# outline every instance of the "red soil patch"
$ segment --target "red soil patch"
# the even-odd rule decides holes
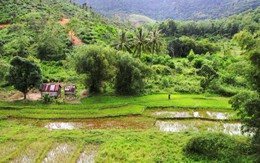
[[[82,40],[78,37],[76,36],[75,32],[70,29],[67,30],[69,30],[68,34],[71,42],[73,46],[74,45],[75,46],[79,46],[83,44]],[[65,26],[70,20],[71,19],[63,18],[58,22],[62,25]]]
[[[70,20],[71,19],[63,18],[58,22],[62,25],[66,25]]]
[[[11,25],[12,24],[0,24],[0,28],[3,28]]]
[[[75,31],[70,30],[69,33],[70,40],[73,45],[75,46],[79,46],[83,44],[82,40],[78,37],[76,35],[74,32]]]

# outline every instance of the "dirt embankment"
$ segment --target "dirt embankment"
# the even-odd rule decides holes
[[[68,28],[67,28],[69,32],[68,33],[69,38],[71,42],[74,46],[79,46],[83,44],[82,40],[78,37],[76,35],[74,31]],[[65,26],[66,26],[66,25],[70,20],[71,19],[63,18],[58,22],[62,25]]]
[[[0,28],[2,28],[10,26],[12,24],[7,24],[9,23],[5,24],[0,24]]]

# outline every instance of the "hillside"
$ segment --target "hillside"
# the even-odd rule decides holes
[[[260,7],[254,10],[246,10],[256,6],[256,1],[232,1],[223,0],[219,5],[218,10],[210,10],[216,5],[215,1],[189,1],[185,10],[176,10],[176,14],[186,13],[180,16],[188,16],[202,7],[201,12],[214,13],[219,17],[235,12],[248,11],[228,17],[213,20],[187,21],[168,20],[159,22],[146,16],[142,13],[116,13],[114,19],[109,19],[99,14],[87,4],[80,5],[70,0],[0,0],[0,158],[0,162],[45,162],[94,162],[98,163],[111,162],[147,162],[260,162],[260,111]],[[168,12],[162,8],[153,8],[151,13],[159,17]],[[239,3],[239,11],[235,6],[228,12],[228,4]],[[129,4],[142,6],[145,1],[134,1]],[[115,1],[120,6],[129,1]],[[156,3],[167,5],[168,0]],[[149,1],[155,3],[144,7],[156,6],[155,1]],[[136,22],[134,27],[130,22]],[[193,7],[188,7],[196,3]],[[223,10],[223,5],[227,5]]]
[[[225,17],[235,14],[237,14],[250,9],[254,9],[260,6],[260,0],[181,0],[164,0],[160,1],[156,0],[98,0],[72,0],[81,4],[86,3],[92,6],[94,10],[96,10],[101,13],[107,16],[112,16],[119,13],[136,14],[144,15],[156,20],[164,20],[170,18],[176,20],[198,20],[211,19]]]

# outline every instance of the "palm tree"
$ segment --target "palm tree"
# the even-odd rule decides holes
[[[148,41],[147,40],[147,33],[145,29],[141,27],[142,28],[137,28],[135,32],[135,37],[134,35],[133,41],[135,48],[135,52],[133,53],[137,52],[137,55],[140,59],[142,52],[142,51],[146,50],[146,46]]]
[[[163,44],[161,39],[161,35],[160,33],[161,31],[157,29],[154,29],[154,30],[150,32],[149,39],[148,38],[149,42],[150,46],[151,44],[151,48],[150,50],[153,55],[155,52],[159,53],[161,49],[162,44]]]
[[[128,32],[125,30],[123,30],[119,32],[117,41],[113,44],[113,47],[115,47],[115,49],[125,51],[127,51],[131,53],[131,42],[128,38]]]

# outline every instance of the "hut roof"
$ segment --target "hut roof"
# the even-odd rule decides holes
[[[76,86],[74,85],[67,85],[69,86],[65,86],[64,90],[70,92],[72,92],[76,90]]]
[[[59,88],[62,88],[60,84],[56,84],[44,83],[46,84],[42,84],[41,91],[44,92],[57,92],[61,89]]]

